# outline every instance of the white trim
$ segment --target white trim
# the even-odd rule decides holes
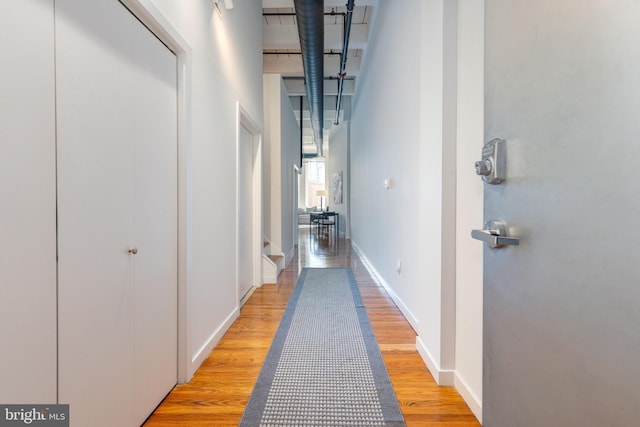
[[[252,286],[249,290],[242,298],[240,301],[240,307],[244,306],[244,305],[248,300],[257,288],[256,286]]]
[[[191,369],[189,373],[189,377],[192,377],[200,366],[206,359],[230,327],[239,316],[240,312],[239,308],[235,308],[232,312],[210,337],[206,340],[204,345],[198,350],[190,361],[191,363]]]
[[[286,267],[293,258],[295,253],[295,246],[294,248],[290,248],[292,249],[286,254],[285,259],[285,263],[284,268],[286,268]]]
[[[253,216],[253,286],[258,287],[262,286],[263,282],[263,263],[262,259],[263,251],[262,224],[263,213],[262,190],[262,159],[263,155],[262,142],[262,131],[261,129],[239,102],[236,105],[236,193],[236,231],[235,229],[236,241],[236,299],[238,306],[243,295],[240,295],[239,270],[239,246],[240,232],[238,220],[240,214],[239,191],[239,186],[241,169],[240,164],[240,141],[241,127],[245,127],[252,134],[252,144],[254,144],[256,152],[252,170]]]
[[[454,376],[454,386],[459,393],[463,398],[469,407],[480,423],[482,423],[482,403],[478,397],[461,377],[460,378],[459,372],[455,371]]]
[[[299,238],[299,216],[298,212],[299,198],[299,177],[302,172],[301,168],[297,164],[293,164],[293,169],[294,169],[292,186],[293,188],[293,225],[292,223],[293,231],[293,241],[292,250],[298,246]],[[290,259],[286,259],[285,267],[289,264]]]
[[[363,264],[374,280],[386,290],[386,291],[400,310],[414,330],[418,330],[419,321],[418,320],[404,303],[400,297],[396,294],[392,288],[382,277],[373,266],[364,253],[354,241],[351,241],[351,245],[361,260]]]
[[[451,370],[444,370],[440,368],[428,350],[426,346],[419,336],[416,339],[416,348],[432,375],[436,383],[440,386],[450,386],[454,385],[454,381],[455,371]]]
[[[356,243],[353,240],[351,243],[353,248],[374,280],[384,287],[387,292],[396,304],[407,320],[415,330],[418,330],[418,321],[411,312],[388,284],[384,280],[370,262]],[[422,359],[434,378],[435,382],[441,386],[454,386],[455,371],[441,369],[432,356],[419,336],[416,339],[416,348]]]
[[[155,5],[149,0],[120,0],[131,12],[171,50],[175,53],[177,62],[177,115],[178,133],[177,137],[178,161],[178,270],[177,284],[178,300],[178,327],[177,382],[184,383],[189,381],[192,375],[193,365],[190,364],[189,349],[190,345],[188,315],[188,290],[190,286],[192,268],[191,261],[191,244],[192,240],[191,219],[192,215],[191,206],[192,201],[190,133],[191,110],[190,112],[191,97],[192,50],[190,46],[178,31]]]

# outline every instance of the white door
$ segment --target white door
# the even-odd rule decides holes
[[[52,0],[2,0],[0,4],[0,49],[4,56],[0,81],[0,332],[3,343],[0,347],[0,402],[19,404],[30,402],[55,403],[57,386],[56,332],[56,292],[55,105],[53,33],[54,29]]]
[[[485,185],[485,220],[504,219],[510,234],[520,237],[520,246],[484,250],[484,357],[483,424],[488,427],[621,426],[637,425],[637,411],[640,400],[640,220],[640,174],[640,119],[640,2],[633,0],[615,1],[585,0],[534,0],[510,1],[486,0],[486,139],[501,138],[506,139],[506,181],[500,185]]]
[[[254,285],[254,268],[253,264],[254,254],[254,213],[253,200],[254,196],[253,181],[253,169],[255,154],[252,134],[241,124],[240,131],[238,152],[239,157],[238,188],[238,232],[239,236],[238,243],[238,295],[241,300]]]
[[[135,390],[136,406],[135,425],[141,424],[162,400],[177,382],[177,222],[177,78],[176,57],[150,32],[139,25],[137,29],[139,37],[135,46],[135,57],[145,57],[145,71],[136,73],[130,78],[138,96],[131,102],[130,107],[135,117],[132,136],[134,150],[133,237],[132,243],[138,251],[134,258],[135,300],[134,308],[135,338]]]
[[[139,425],[176,382],[176,261],[176,58],[116,0],[87,1],[57,0],[56,5],[56,58],[58,158],[59,336],[59,402],[71,404],[73,425]]]

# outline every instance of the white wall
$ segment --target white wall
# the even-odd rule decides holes
[[[281,123],[280,116],[280,76],[276,74],[264,74],[263,79],[263,105],[264,129],[263,146],[264,150],[263,189],[263,212],[264,226],[263,230],[264,236],[272,245],[271,249],[280,252],[280,247],[276,244],[281,239],[277,238],[281,232],[281,224],[278,217],[278,212],[281,206],[280,175],[281,164],[279,140]],[[277,145],[274,141],[278,141]]]
[[[347,121],[343,121],[337,126],[333,126],[329,133],[329,148],[326,162],[327,178],[327,183],[326,187],[328,192],[327,200],[326,204],[334,211],[339,214],[339,232],[341,236],[349,237],[349,157],[349,143],[350,123]],[[342,204],[336,204],[334,200],[334,173],[342,172]]]
[[[475,269],[460,275],[464,285],[457,291],[456,282],[467,261],[477,255],[474,244],[466,238],[477,216],[482,217],[481,207],[467,215],[457,213],[463,209],[476,209],[477,205],[467,205],[466,196],[481,197],[481,186],[478,194],[477,177],[470,178],[468,172],[473,173],[473,162],[465,164],[479,153],[477,127],[477,68],[461,74],[466,80],[458,95],[458,70],[465,66],[477,67],[477,43],[483,43],[476,26],[467,31],[467,21],[458,21],[458,1],[440,0],[410,0],[400,8],[381,1],[374,17],[371,36],[358,84],[351,122],[351,193],[352,241],[374,273],[387,288],[418,334],[417,348],[438,383],[444,385],[462,385],[464,397],[474,403],[481,394],[481,347],[482,300],[477,298],[481,277]],[[483,12],[465,2],[461,7],[468,21],[470,14]],[[392,179],[392,188],[385,191],[383,184],[385,178]],[[463,48],[458,56],[459,28]],[[456,146],[460,138],[470,138],[463,145]],[[459,108],[465,121],[458,123]],[[463,179],[458,182],[458,163]],[[400,273],[396,271],[398,259],[401,263]],[[467,105],[471,98],[476,104]]]
[[[265,151],[265,178],[264,182],[265,194],[265,235],[274,247],[283,253],[287,258],[287,262],[292,258],[294,246],[294,212],[297,216],[297,208],[294,204],[295,197],[294,178],[294,165],[300,166],[300,154],[299,127],[280,74],[265,74],[263,78],[264,83]]]
[[[218,16],[209,0],[152,0],[191,47],[191,90],[188,98],[190,146],[191,216],[191,245],[189,249],[190,269],[187,287],[189,373],[192,374],[220,338],[237,314],[238,304],[236,293],[236,220],[233,207],[236,206],[235,181],[236,102],[240,103],[249,116],[261,128],[263,124],[262,103],[262,45],[261,4],[259,0],[235,2],[235,8],[229,11],[223,8],[222,17]]]
[[[395,7],[389,2],[381,2],[375,15],[362,74],[358,81],[357,96],[354,100],[351,121],[350,153],[351,165],[351,237],[356,246],[399,304],[414,327],[418,327],[418,312],[424,300],[424,284],[421,274],[422,264],[433,262],[433,259],[421,259],[420,248],[426,243],[416,235],[423,220],[420,211],[420,184],[418,173],[421,167],[419,156],[421,143],[420,127],[421,115],[420,99],[415,95],[420,81],[420,60],[416,53],[416,44],[407,42],[421,39],[421,18],[414,12],[421,9],[420,1],[413,0],[401,7]],[[384,179],[391,179],[392,187],[385,190]],[[395,271],[399,260],[402,265],[400,274]]]
[[[294,230],[294,223],[297,223],[297,208],[294,202],[296,197],[295,193],[294,178],[298,179],[294,175],[294,165],[301,166],[300,161],[301,157],[300,146],[300,129],[283,82],[280,78],[280,108],[281,130],[281,190],[282,194],[281,201],[282,246],[283,252],[287,257],[287,263],[292,258],[294,246],[298,243],[293,236],[298,234]]]
[[[412,1],[400,8],[383,1],[377,11],[361,77],[359,81],[352,114],[351,145],[351,192],[352,239],[382,280],[396,296],[405,315],[417,331],[438,378],[440,367],[441,291],[442,175],[443,7],[441,1]],[[386,178],[392,180],[392,187],[386,190],[383,185]],[[401,273],[396,272],[398,259],[401,263]],[[420,44],[406,42],[420,39]]]
[[[430,0],[421,4],[422,26],[420,36],[422,43],[419,51],[421,56],[420,86],[420,160],[419,173],[420,189],[418,195],[420,202],[418,232],[420,258],[424,261],[421,272],[421,279],[424,284],[420,298],[425,303],[420,306],[420,324],[418,328],[418,348],[437,382],[441,384],[452,384],[454,363],[453,344],[455,321],[452,303],[455,281],[452,265],[451,241],[454,237],[452,224],[455,219],[455,208],[451,199],[451,181],[455,179],[454,148],[450,145],[455,143],[455,135],[452,131],[450,120],[446,115],[456,111],[450,100],[451,94],[444,93],[451,86],[451,62],[450,41],[444,37],[450,35],[445,24],[447,15],[446,2],[438,0]]]

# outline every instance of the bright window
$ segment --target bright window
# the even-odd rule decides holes
[[[312,160],[308,160],[304,163],[305,183],[306,181],[305,202],[307,207],[320,207],[321,205],[321,196],[316,195],[318,190],[325,190],[325,164],[324,159],[314,159]],[[322,200],[325,207],[327,199],[325,195]]]

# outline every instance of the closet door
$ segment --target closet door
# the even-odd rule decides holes
[[[73,425],[138,426],[176,382],[176,288],[176,209],[176,57],[116,0],[96,0],[89,2],[56,0],[56,55],[58,154],[59,334],[59,402],[71,404]]]
[[[0,5],[0,51],[4,54],[0,82],[0,228],[0,334],[2,341],[0,348],[0,401],[4,404],[55,403],[57,386],[56,335],[56,276],[55,167],[54,51],[53,38],[53,0],[1,0]]]
[[[136,425],[140,425],[162,400],[177,381],[177,158],[177,122],[176,57],[150,31],[142,31],[135,47],[137,57],[147,57],[149,71],[135,74],[132,82],[139,95],[132,104],[135,115],[133,128],[134,160],[133,243],[136,247],[135,266],[134,320],[135,324],[135,365]]]

